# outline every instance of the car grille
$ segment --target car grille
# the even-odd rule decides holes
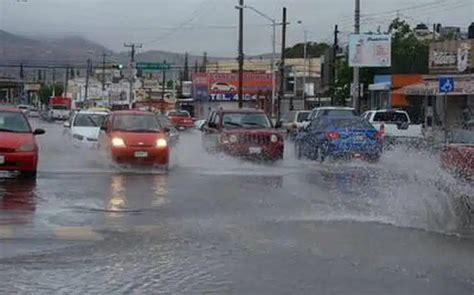
[[[15,152],[15,149],[11,148],[8,148],[0,147],[0,153],[10,153]]]
[[[270,137],[269,135],[249,134],[244,134],[239,136],[239,143],[250,144],[266,144],[270,143]]]

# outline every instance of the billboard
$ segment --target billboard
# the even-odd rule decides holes
[[[349,42],[349,65],[352,67],[391,67],[391,34],[351,34]]]
[[[238,73],[198,73],[193,76],[194,99],[204,101],[238,101]],[[272,88],[272,75],[264,73],[244,73],[243,82],[243,88],[244,100],[254,100],[259,95],[271,94]]]

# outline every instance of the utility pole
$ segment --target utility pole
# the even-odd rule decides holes
[[[106,90],[105,86],[106,80],[105,76],[106,66],[106,58],[107,54],[104,52],[102,55],[102,80],[101,78],[102,86],[102,91],[104,92]]]
[[[91,60],[90,57],[87,61],[86,79],[85,90],[85,96],[84,100],[87,101],[88,99],[88,97],[89,82],[90,76]]]
[[[304,66],[303,85],[303,108],[306,109],[307,102],[306,99],[306,78],[308,74],[309,76],[309,72],[307,64],[307,42],[308,44],[307,35],[307,30],[305,30],[304,33]]]
[[[66,66],[65,84],[63,95],[65,97],[67,97],[68,89],[69,72],[69,66]]]
[[[130,87],[129,92],[129,104],[132,104],[134,98],[133,91],[133,84],[135,80],[135,75],[134,71],[135,67],[135,57],[136,49],[142,48],[142,44],[132,43],[126,43],[125,42],[124,47],[129,48],[131,48],[130,61],[129,67],[130,71],[129,76]]]
[[[55,68],[53,68],[52,77],[52,94],[53,98],[55,96],[56,80],[56,73]]]
[[[162,75],[162,99],[163,101],[165,97],[166,83],[166,70],[163,66]],[[166,65],[166,60],[164,60],[163,64]]]
[[[338,44],[338,33],[339,35],[338,25],[335,25],[334,36],[333,54],[332,73],[332,77],[333,79],[332,84],[334,88],[336,87],[338,79],[337,75],[338,61],[338,57],[337,57],[339,45]],[[335,104],[334,103],[334,98],[335,97],[331,96],[331,105]]]
[[[281,53],[280,70],[280,86],[277,105],[277,122],[279,122],[281,118],[281,102],[284,96],[285,71],[285,58],[286,38],[287,14],[286,7],[283,7],[283,12],[282,33],[282,49]],[[289,103],[292,104],[292,101]]]
[[[360,76],[360,71],[359,67],[354,67],[353,92],[353,107],[358,113],[360,110],[360,79],[359,74]],[[355,0],[355,20],[354,33],[359,35],[360,31],[360,0]]]
[[[243,80],[244,62],[243,41],[243,32],[244,10],[244,0],[239,0],[240,7],[239,10],[239,41],[238,52],[239,74],[238,96],[238,106],[240,109],[243,108]]]

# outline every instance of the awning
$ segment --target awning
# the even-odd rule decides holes
[[[391,87],[391,82],[381,82],[383,83],[378,83],[369,85],[369,91],[389,91]]]
[[[430,95],[431,96],[440,95],[445,94],[439,92],[439,81],[425,81],[427,82],[406,86],[402,89],[405,95],[422,96]],[[474,81],[455,81],[455,91],[447,94],[450,96],[469,95],[474,95]]]

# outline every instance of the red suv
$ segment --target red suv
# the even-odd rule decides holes
[[[34,178],[36,177],[38,158],[38,146],[35,139],[35,135],[45,134],[44,130],[40,129],[32,130],[30,125],[27,119],[20,109],[0,108],[0,171],[15,171],[19,172],[24,176]]]
[[[223,152],[235,156],[239,156],[247,158],[275,161],[282,159],[284,150],[284,142],[283,138],[273,127],[273,125],[267,114],[259,110],[220,110],[211,112],[203,130],[203,135],[202,140],[204,148],[208,151],[217,152]]]

